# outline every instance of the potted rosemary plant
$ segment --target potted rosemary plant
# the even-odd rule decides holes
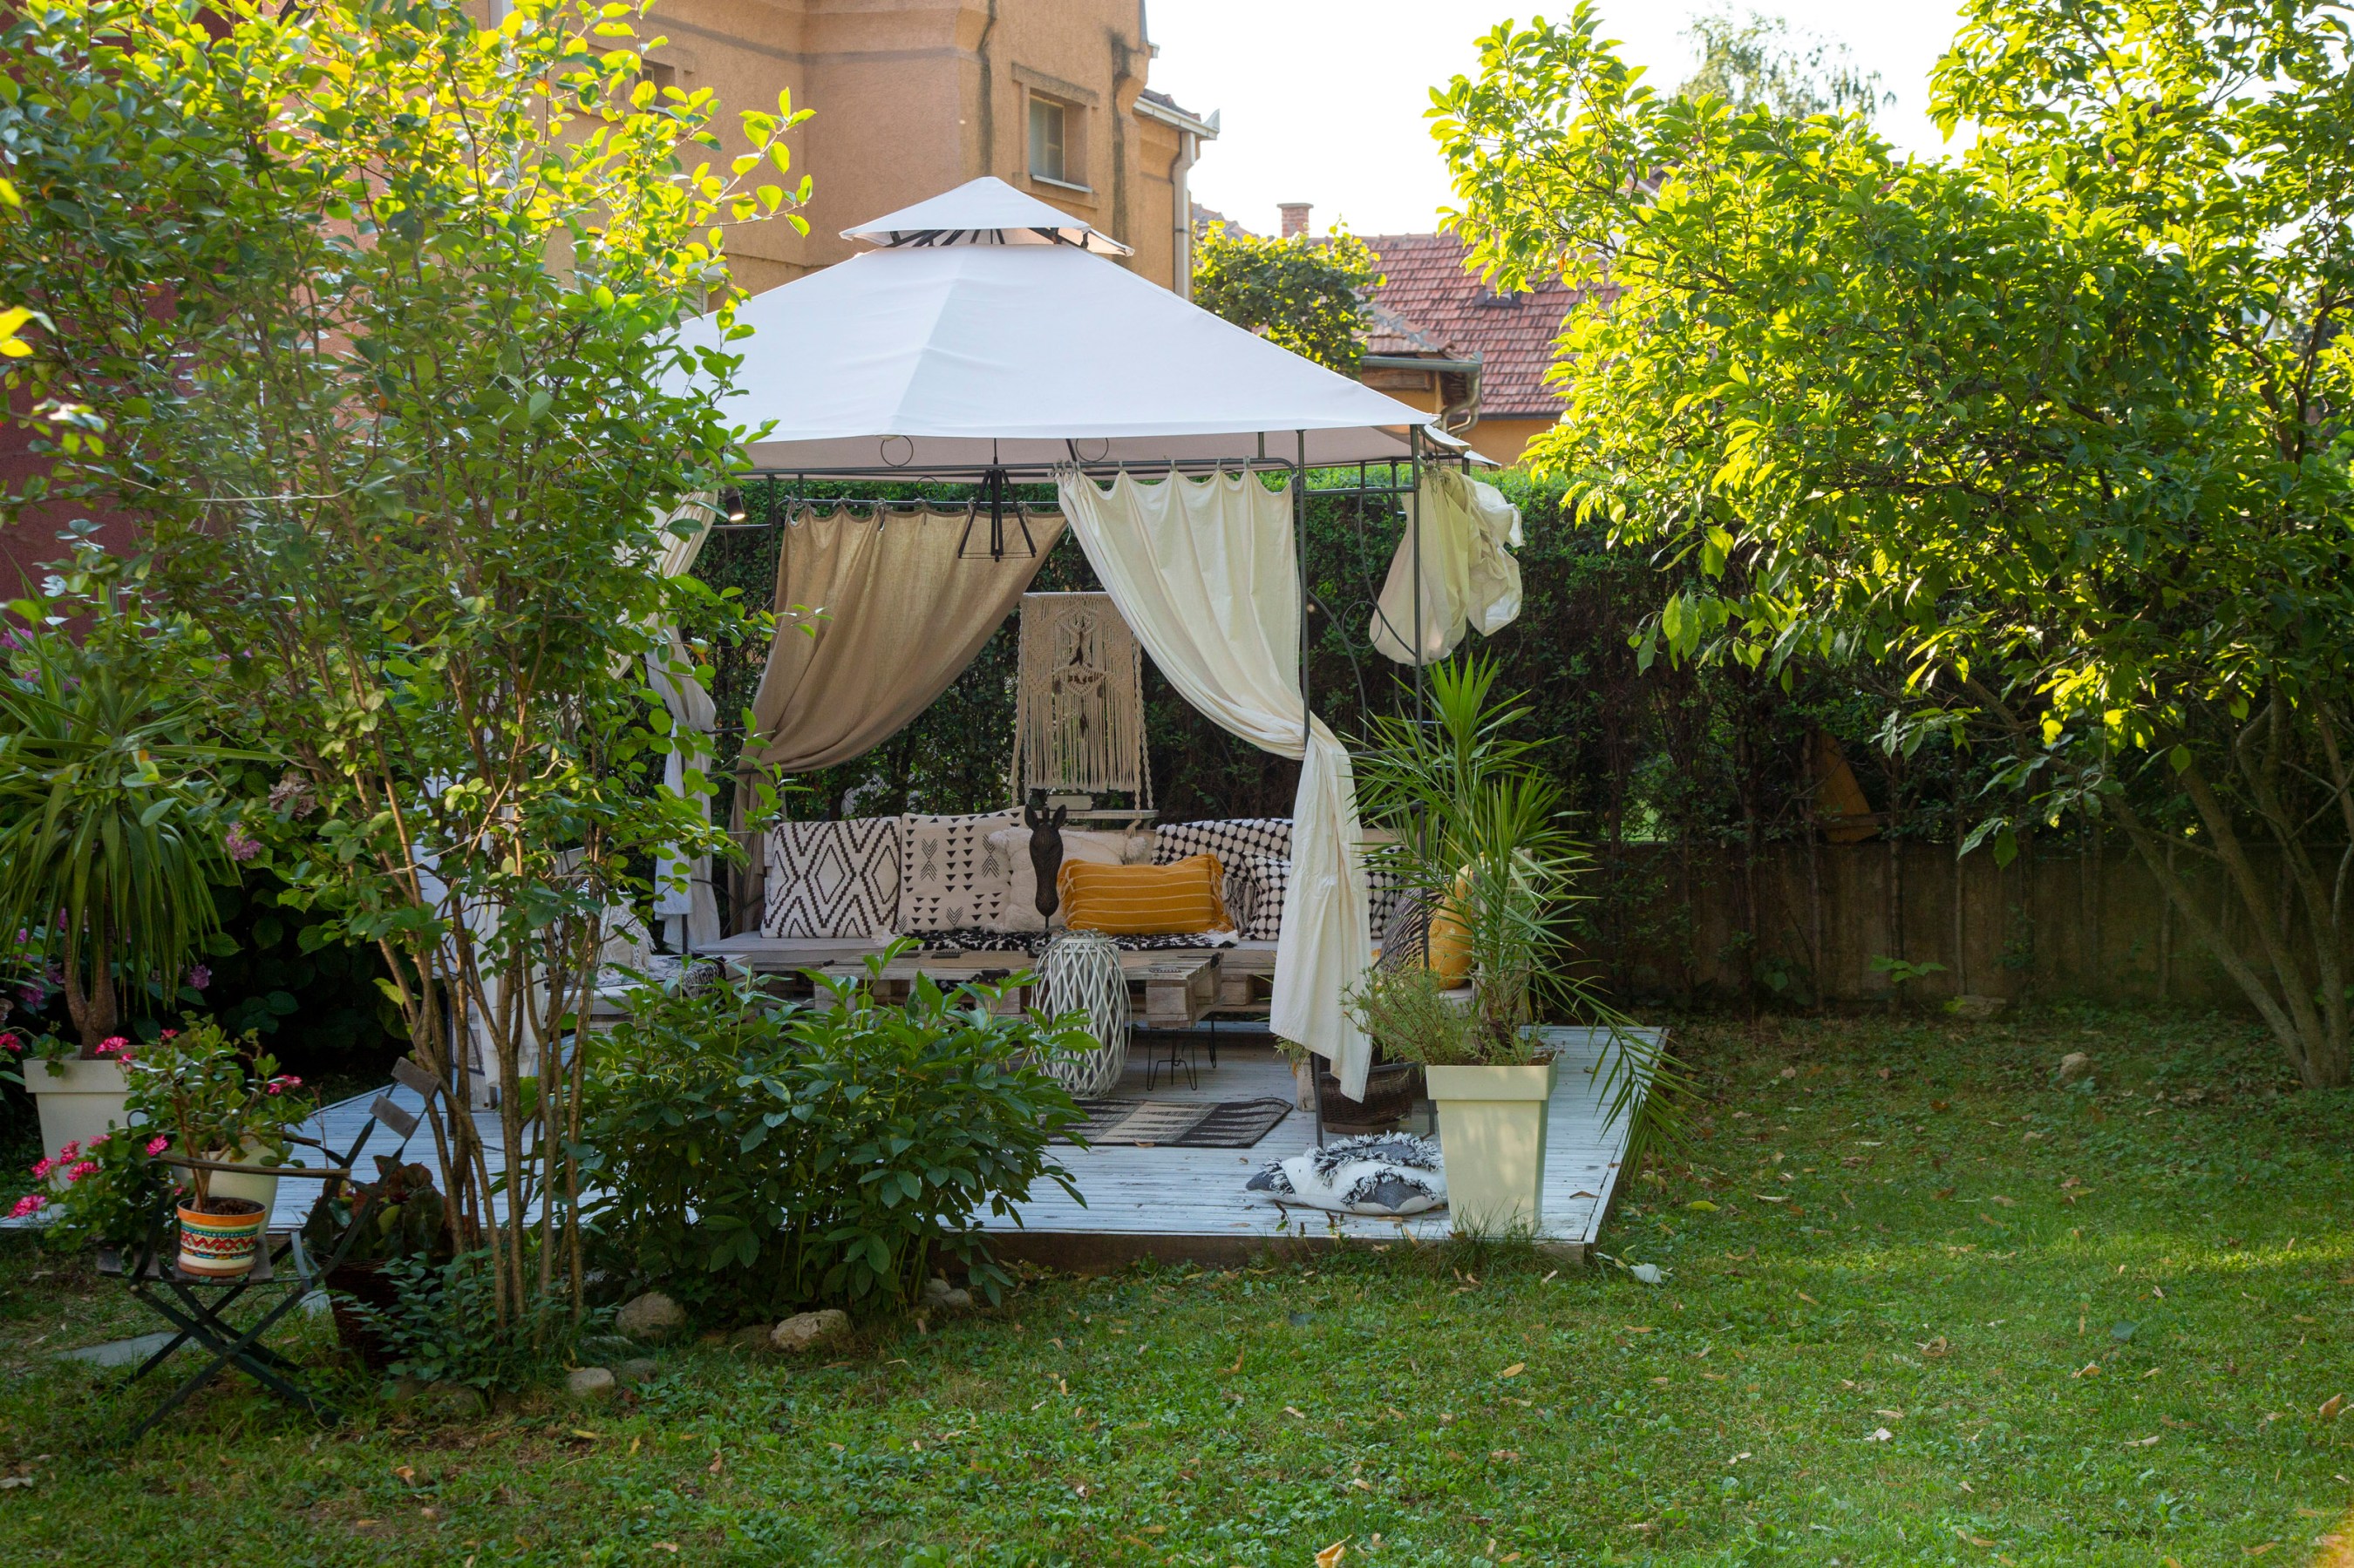
[[[1475,658],[1431,667],[1432,725],[1384,717],[1356,761],[1360,791],[1372,817],[1396,834],[1370,857],[1430,913],[1429,936],[1420,955],[1388,954],[1351,997],[1360,1022],[1388,1054],[1422,1064],[1437,1116],[1452,1223],[1459,1233],[1493,1234],[1536,1231],[1541,1224],[1548,1106],[1555,1077],[1551,1054],[1533,1027],[1538,988],[1555,982],[1570,879],[1581,857],[1566,829],[1560,789],[1533,762],[1532,745],[1508,733],[1529,711],[1519,700],[1494,696],[1494,662]]]

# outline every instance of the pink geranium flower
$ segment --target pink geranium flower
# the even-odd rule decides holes
[[[81,1147],[79,1140],[68,1142],[60,1148],[56,1157],[56,1162],[60,1164],[71,1161],[80,1156]]]
[[[78,1182],[86,1177],[97,1173],[100,1168],[95,1160],[84,1160],[73,1165],[67,1172],[67,1179],[69,1183]]]
[[[34,1213],[46,1205],[48,1199],[44,1194],[31,1193],[19,1198],[12,1208],[11,1218],[23,1219]]]
[[[96,1054],[100,1055],[113,1055],[123,1052],[128,1048],[129,1043],[125,1037],[119,1035],[105,1038],[96,1048]]]
[[[45,1158],[35,1163],[31,1170],[32,1176],[36,1179],[47,1179],[57,1167],[57,1160]]]
[[[0,1049],[4,1049],[13,1054],[21,1054],[23,1046],[19,1036],[13,1033],[0,1033]]]
[[[149,1142],[145,1147],[145,1153],[151,1157],[160,1155],[168,1148],[170,1140],[168,1135],[159,1135]]]

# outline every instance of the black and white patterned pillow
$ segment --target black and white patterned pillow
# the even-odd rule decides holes
[[[1287,854],[1254,853],[1246,857],[1249,916],[1241,923],[1241,938],[1250,940],[1274,941],[1279,938],[1283,909],[1288,894],[1291,863]]]
[[[1257,853],[1288,857],[1292,825],[1290,819],[1230,819],[1161,825],[1157,828],[1152,863],[1170,864],[1198,853],[1214,853],[1227,870],[1222,892],[1230,917],[1242,928],[1256,923],[1247,857]]]
[[[1399,873],[1390,866],[1368,863],[1366,869],[1369,906],[1369,928],[1377,941],[1387,929],[1405,895],[1405,887]]]
[[[1020,811],[974,815],[904,815],[900,818],[901,869],[896,930],[904,934],[968,929],[993,926],[1012,888],[1012,869],[1002,849],[990,844],[989,834],[1021,824]]]
[[[898,916],[900,897],[899,819],[889,817],[834,821],[781,822],[768,836],[766,860],[766,906],[761,933],[769,938],[863,938],[888,932]]]

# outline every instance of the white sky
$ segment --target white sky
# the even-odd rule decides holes
[[[1161,52],[1150,67],[1150,83],[1198,114],[1222,111],[1222,136],[1205,148],[1193,175],[1194,198],[1261,234],[1278,232],[1278,201],[1312,201],[1312,230],[1322,234],[1338,217],[1360,233],[1428,231],[1450,196],[1446,173],[1423,116],[1430,89],[1476,66],[1475,39],[1503,18],[1567,15],[1567,0],[1149,0],[1149,26]],[[1727,9],[1781,16],[1796,29],[1848,45],[1862,69],[1878,71],[1898,101],[1879,115],[1880,131],[1903,149],[1935,155],[1944,146],[1926,112],[1928,72],[1957,27],[1956,0],[1738,0]],[[1623,41],[1622,57],[1647,69],[1647,82],[1671,90],[1696,62],[1684,31],[1693,12],[1719,8],[1702,0],[1601,0],[1602,35]]]

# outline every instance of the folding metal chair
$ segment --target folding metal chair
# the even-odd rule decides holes
[[[137,1422],[122,1440],[133,1444],[228,1366],[242,1371],[276,1396],[332,1425],[342,1412],[295,1380],[300,1369],[263,1341],[343,1262],[360,1235],[374,1200],[359,1204],[323,1260],[305,1249],[299,1229],[261,1238],[251,1272],[227,1279],[184,1274],[176,1265],[175,1192],[166,1192],[153,1211],[145,1235],[127,1257],[100,1257],[101,1272],[121,1275],[135,1298],[175,1330],[173,1339],[141,1363],[127,1381],[135,1383],[154,1372],[184,1345],[194,1344],[207,1354],[207,1363]],[[331,1151],[320,1139],[293,1138],[333,1157],[333,1164],[268,1167],[166,1155],[162,1161],[177,1168],[319,1181],[327,1195],[352,1179],[355,1162],[380,1124],[401,1137],[396,1153],[405,1150],[420,1120],[392,1099],[389,1090],[378,1096],[349,1149]],[[251,1291],[274,1290],[280,1298],[242,1330],[228,1322],[228,1311]],[[395,1066],[395,1083],[427,1095],[434,1079],[404,1058]]]

